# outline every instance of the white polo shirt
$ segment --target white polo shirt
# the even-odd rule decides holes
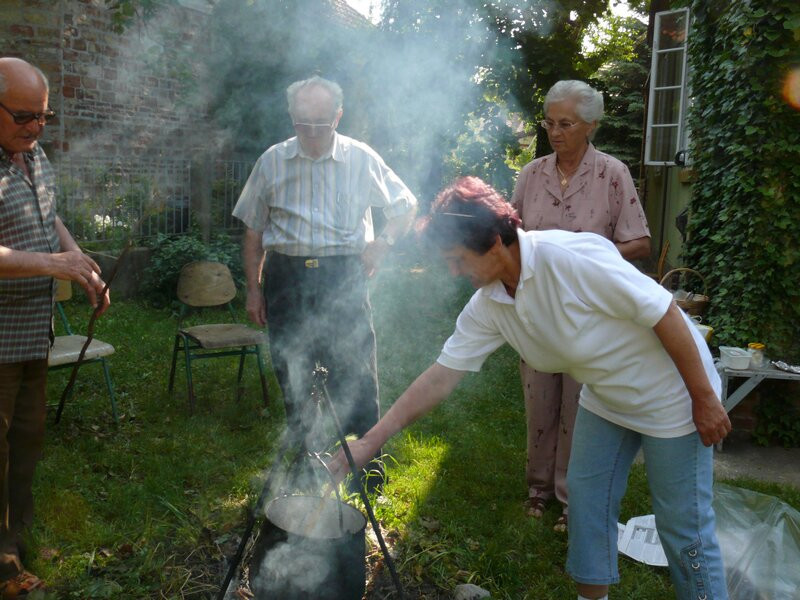
[[[504,343],[509,343],[530,366],[540,371],[568,374],[583,384],[580,403],[585,409],[619,425],[653,437],[678,437],[694,431],[690,396],[677,369],[652,328],[665,314],[673,297],[669,292],[624,260],[611,242],[594,233],[575,233],[557,230],[525,232],[518,230],[521,259],[521,273],[515,299],[509,296],[499,280],[478,290],[458,317],[455,331],[447,341],[437,362],[449,368],[465,371],[478,371],[487,357]],[[720,381],[707,346],[699,332],[684,315],[710,381],[718,397],[721,390]]]

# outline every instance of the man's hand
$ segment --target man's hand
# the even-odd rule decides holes
[[[84,288],[90,303],[95,309],[99,308],[97,315],[100,316],[105,312],[110,304],[110,290],[106,289],[104,295],[103,292],[106,284],[97,274],[93,272],[90,281]]]
[[[110,295],[108,290],[103,294],[105,283],[99,276],[101,270],[98,264],[86,254],[79,250],[69,250],[63,252],[52,254],[48,256],[50,264],[48,274],[58,279],[75,281],[83,288],[92,307],[96,308],[100,306],[98,316],[103,314],[110,304]]]
[[[380,238],[368,243],[361,255],[362,262],[364,266],[365,272],[368,278],[372,277],[376,274],[383,259],[390,246],[385,240]]]
[[[246,300],[246,309],[248,317],[251,321],[260,327],[266,326],[266,306],[264,296],[260,289],[252,289],[248,288]]]
[[[50,266],[48,274],[56,278],[64,280],[71,280],[76,282],[86,289],[92,280],[93,276],[99,275],[101,270],[98,264],[87,255],[79,250],[71,250],[49,255],[50,262]]]
[[[693,401],[692,406],[693,420],[704,445],[709,446],[720,442],[725,438],[732,428],[730,420],[722,404],[716,396],[714,395],[703,399]]]

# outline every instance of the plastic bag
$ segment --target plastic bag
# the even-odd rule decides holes
[[[721,548],[730,600],[797,600],[800,596],[800,512],[777,498],[745,489],[722,484],[715,484],[713,506],[716,513],[716,529]]]

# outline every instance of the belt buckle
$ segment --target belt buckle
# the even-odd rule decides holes
[[[305,268],[317,268],[319,267],[319,263],[318,259],[314,258],[315,259],[306,259],[304,263]]]

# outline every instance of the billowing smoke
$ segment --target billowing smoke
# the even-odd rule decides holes
[[[175,93],[151,87],[144,73],[120,69],[118,79],[131,96],[116,98],[119,105],[131,107],[132,115],[145,99],[158,95],[158,128],[142,128],[138,118],[104,132],[102,128],[87,130],[86,135],[69,140],[71,157],[93,157],[110,149],[135,143],[145,157],[168,158],[172,155],[234,157],[253,162],[266,148],[293,135],[284,92],[289,83],[316,74],[337,81],[344,89],[344,115],[338,131],[370,144],[419,197],[423,211],[448,175],[446,164],[466,131],[465,122],[479,123],[483,116],[474,112],[485,101],[481,67],[500,47],[483,22],[461,7],[416,30],[412,23],[395,23],[380,27],[345,21],[328,0],[219,0],[199,31],[186,40],[179,12],[170,8],[139,25],[141,36],[131,36],[131,48],[120,48],[120,54],[145,52],[145,59],[136,63],[144,70],[153,69],[175,77],[182,87]],[[297,548],[279,541],[260,567],[261,573],[279,573],[312,587],[325,580],[334,561],[317,555],[310,564],[297,560]],[[402,289],[402,285],[423,279],[407,276],[412,263],[400,261],[402,276],[394,280],[391,269],[379,275],[378,284],[393,291],[381,295],[384,317],[398,314],[412,320],[431,298],[443,295]],[[331,394],[343,423],[351,423],[365,394],[362,382],[337,379],[334,372]],[[339,328],[329,329],[324,319],[308,319],[296,327],[294,341],[301,347],[315,344],[314,340],[338,335]],[[289,358],[285,363],[297,397],[309,397],[313,362]],[[455,290],[449,277],[426,279],[430,284]],[[317,414],[309,402],[309,412],[301,417],[310,430]],[[312,310],[338,314],[333,300]],[[320,357],[324,365],[335,372],[336,358]],[[354,340],[367,338],[370,331],[353,331]],[[307,444],[318,451],[323,444],[312,438]],[[411,255],[414,241],[404,246]],[[349,349],[343,344],[340,351],[345,356]]]

